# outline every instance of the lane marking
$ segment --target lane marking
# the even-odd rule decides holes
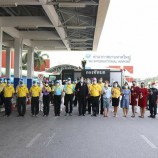
[[[45,146],[46,147],[48,147],[52,140],[55,136],[55,134],[54,132],[50,138],[49,136],[49,140]]]
[[[156,149],[158,148],[148,139],[148,138],[143,135],[140,135],[141,137],[151,148]]]
[[[27,148],[31,147],[36,140],[43,134],[39,133],[27,144],[26,148]]]

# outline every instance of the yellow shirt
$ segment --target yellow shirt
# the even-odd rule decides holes
[[[10,86],[5,86],[4,89],[4,96],[5,98],[12,97],[15,92],[14,88],[11,84]]]
[[[67,84],[66,86],[65,84],[64,90],[66,94],[73,94],[75,88],[73,84]]]
[[[38,86],[32,86],[30,89],[31,96],[34,97],[39,97],[41,90],[42,89]]]
[[[96,97],[96,96],[100,96],[102,89],[100,85],[98,84],[91,84],[89,88],[90,95]]]
[[[121,93],[120,88],[118,87],[113,87],[111,91],[112,93],[112,98],[119,98]]]
[[[18,86],[17,88],[17,92],[16,90],[18,97],[26,97],[26,96],[28,93],[28,88],[25,86]]]
[[[105,84],[103,83],[98,83],[101,87],[102,88],[103,88]]]
[[[5,84],[4,83],[0,83],[0,94],[2,92],[5,86]]]

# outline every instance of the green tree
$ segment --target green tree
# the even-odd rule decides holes
[[[44,57],[50,58],[49,57],[49,55],[47,54],[42,54],[42,52],[40,51],[36,51],[38,52],[34,52],[34,68],[38,68],[39,71],[42,64],[43,66],[43,64],[46,65],[46,63],[44,59]],[[26,54],[23,54],[22,59],[22,68],[23,70],[27,70],[27,61],[28,53],[24,53]]]

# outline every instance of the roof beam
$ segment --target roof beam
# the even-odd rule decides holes
[[[61,39],[57,33],[56,32],[48,31],[20,31],[20,37],[24,39],[33,39],[38,40],[36,39],[41,40],[61,40]]]
[[[42,6],[49,18],[52,23],[55,27],[56,30],[61,38],[61,39],[65,39],[67,36],[65,31],[63,27],[58,27],[58,25],[62,25],[62,24],[54,7],[55,6],[49,5],[42,5]],[[64,40],[63,41],[63,42],[68,50],[70,50],[70,48],[68,44],[68,41]],[[44,0],[39,0],[39,1],[44,3]]]
[[[29,28],[32,27],[30,28],[35,27],[33,28],[42,27],[53,27],[52,23],[47,18],[43,16],[13,16],[15,17],[11,16],[4,16],[0,17],[0,26],[3,27],[25,27]]]
[[[98,47],[99,41],[102,31],[106,17],[107,11],[109,6],[110,0],[99,0],[99,3],[97,16],[96,23],[96,27],[94,35],[93,47],[93,51],[96,51]]]

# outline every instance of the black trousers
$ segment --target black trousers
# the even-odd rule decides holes
[[[26,97],[18,97],[17,102],[17,109],[20,116],[24,116],[26,112]]]
[[[76,106],[77,106],[77,99],[78,101],[77,96],[75,96],[75,98],[73,102],[73,105]]]
[[[93,97],[94,96],[91,97],[92,107],[93,115],[96,115],[97,113],[98,108],[99,110],[99,96]]]
[[[150,101],[149,106],[150,114],[151,116],[155,116],[157,113],[157,104],[155,103],[151,103]]]
[[[87,108],[88,110],[89,115],[91,113],[92,105],[91,101],[91,97],[88,97],[88,99],[86,99],[86,105],[89,107]]]
[[[54,95],[54,110],[55,116],[60,115],[61,99],[61,95]]]
[[[104,109],[103,108],[103,95],[101,95],[100,106],[100,114],[103,114]]]
[[[75,95],[71,94],[65,94],[65,104],[66,108],[65,111],[67,113],[72,113],[73,107],[72,108],[73,96]],[[69,107],[70,105],[70,109]]]
[[[6,97],[5,99],[4,97],[4,103],[5,109],[5,113],[8,117],[11,113],[11,109],[12,103],[11,101],[12,97]]]
[[[32,115],[38,115],[39,111],[39,97],[32,97],[31,100],[31,111]]]
[[[3,105],[4,103],[4,97],[3,93],[0,93],[0,105]]]
[[[50,105],[50,95],[43,95],[43,111],[44,115],[48,115],[47,116],[49,115]]]
[[[86,97],[84,96],[79,96],[78,99],[79,105],[78,109],[79,113],[79,115],[84,115],[86,112]]]

